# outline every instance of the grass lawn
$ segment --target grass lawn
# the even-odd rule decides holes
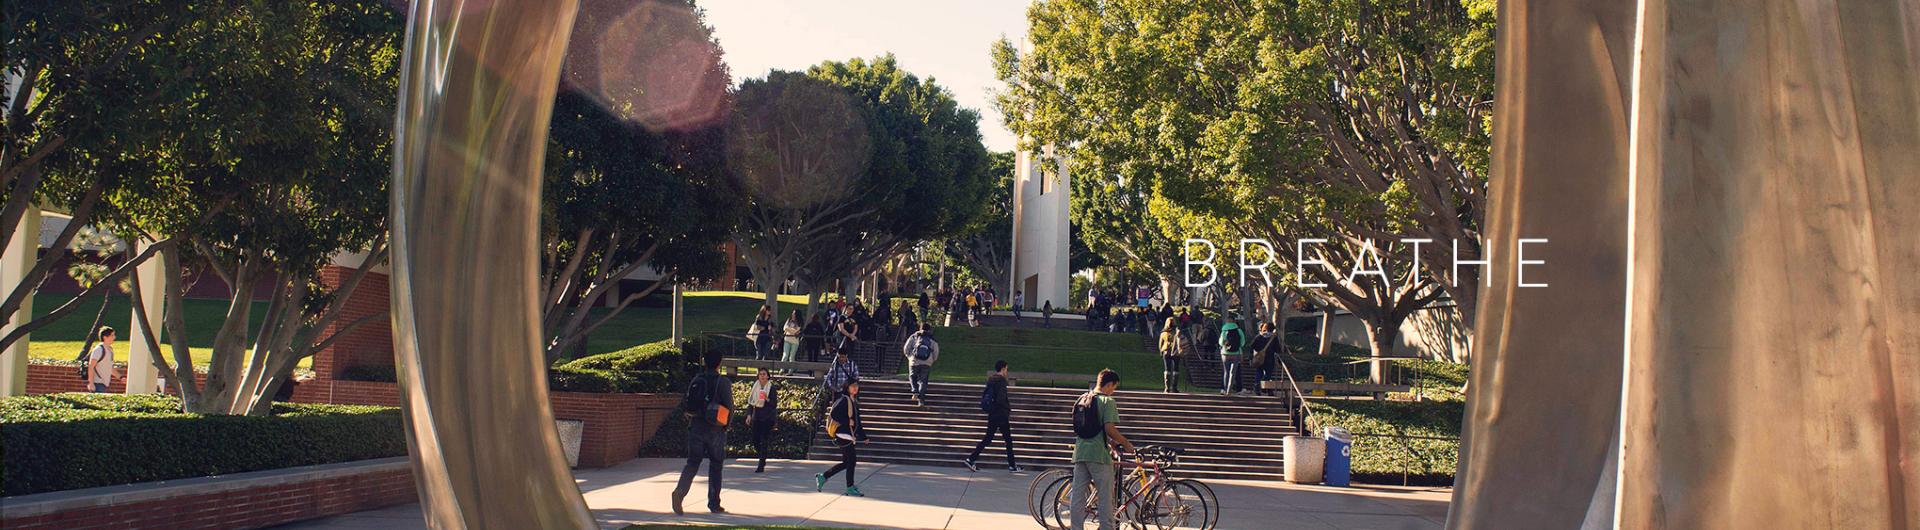
[[[72,360],[79,354],[95,314],[99,309],[99,300],[83,302],[76,310],[33,333],[29,351],[30,358]],[[207,365],[213,338],[225,316],[227,305],[225,300],[203,299],[186,299],[185,303],[188,343],[197,366]],[[103,323],[119,331],[115,349],[118,360],[126,361],[128,342],[135,338],[130,335],[132,317],[130,299],[125,296],[112,296]],[[34,313],[37,318],[49,313],[73,297],[63,294],[39,294],[34,299]],[[251,308],[253,321],[257,323],[264,315],[266,303],[256,301]],[[171,360],[171,348],[162,336],[161,352]],[[310,358],[301,361],[298,366],[303,369],[311,366]]]
[[[1161,359],[1145,348],[1138,334],[1093,332],[1079,330],[990,327],[976,328],[957,327],[935,328],[934,335],[941,345],[941,357],[932,376],[933,381],[965,383],[980,383],[998,359],[1008,360],[1011,371],[1094,375],[1103,368],[1112,368],[1122,375],[1121,388],[1147,390],[1160,389]],[[1079,387],[1079,383],[1056,383],[1056,386]]]

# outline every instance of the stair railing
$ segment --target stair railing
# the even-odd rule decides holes
[[[1279,364],[1291,390],[1291,394],[1287,402],[1290,415],[1299,420],[1296,424],[1303,426],[1303,434],[1311,435],[1313,431],[1317,430],[1317,421],[1313,417],[1311,408],[1307,406],[1304,394],[1298,385],[1296,379],[1285,362],[1280,362]]]

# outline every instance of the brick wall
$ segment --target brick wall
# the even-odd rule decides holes
[[[641,445],[655,433],[680,400],[679,394],[624,394],[553,392],[549,398],[555,419],[582,421],[583,427],[579,465],[585,468],[608,467],[635,458]],[[296,402],[367,405],[399,406],[401,397],[396,383],[325,380],[316,380],[297,386],[292,400]]]
[[[334,379],[340,371],[355,365],[393,366],[394,360],[390,318],[376,317],[351,331],[327,347],[315,353],[312,368],[320,380]],[[388,275],[371,271],[359,284],[343,309],[343,314],[332,324],[320,333],[320,337],[330,336],[361,318],[386,311],[389,305],[389,290]],[[331,287],[336,287],[353,273],[355,269],[328,264],[321,272],[321,282]]]
[[[245,473],[224,476],[74,490],[10,497],[0,507],[0,527],[12,530],[69,530],[162,528],[173,529],[252,529],[415,502],[418,496],[406,458],[387,459]]]
[[[31,395],[71,392],[89,392],[88,383],[77,376],[76,367],[44,364],[29,364],[28,371],[26,394]],[[125,379],[113,380],[108,386],[108,393],[125,393]],[[205,372],[196,372],[196,382],[204,384]],[[126,374],[126,368],[123,363],[119,368],[122,374]]]

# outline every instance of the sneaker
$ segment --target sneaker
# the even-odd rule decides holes
[[[710,505],[709,508],[710,512],[716,514],[723,514],[728,512],[724,508],[718,505]]]
[[[816,473],[815,477],[816,481],[816,492],[822,491],[824,487],[826,480],[824,473]]]
[[[1014,473],[1020,473],[1026,471],[1021,466],[1015,465],[1010,465],[1008,468],[1009,472]]]
[[[845,490],[844,495],[852,497],[864,497],[865,495],[859,490],[857,486],[849,487]]]
[[[978,472],[978,468],[975,462],[971,459],[963,460],[964,465],[972,471],[974,472]]]

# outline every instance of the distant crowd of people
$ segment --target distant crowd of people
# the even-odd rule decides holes
[[[850,354],[860,341],[897,341],[910,392],[916,405],[926,407],[929,383],[942,352],[934,324],[979,326],[981,315],[998,301],[990,288],[940,290],[890,304],[878,302],[871,312],[859,298],[836,298],[803,324],[798,310],[791,313],[783,326],[774,327],[770,310],[762,308],[747,332],[759,358],[814,359],[823,352],[832,358],[818,389],[816,406],[825,406],[820,426],[839,453],[839,461],[813,476],[817,492],[837,476],[844,480],[843,496],[862,497],[856,478],[860,446],[872,442],[861,412],[861,370]],[[1131,306],[1115,311],[1112,299],[1090,290],[1089,323],[1098,320],[1113,332],[1136,332],[1153,337],[1163,361],[1163,392],[1180,392],[1180,373],[1189,358],[1207,353],[1219,355],[1223,394],[1263,392],[1239,388],[1239,371],[1251,366],[1258,382],[1270,379],[1276,371],[1284,342],[1271,322],[1260,322],[1256,332],[1243,330],[1233,317],[1216,320],[1188,309],[1148,303],[1154,295],[1143,288]],[[1119,407],[1114,395],[1120,383],[1120,374],[1108,368],[1096,374],[1094,388],[1075,401],[1072,502],[1078,506],[1095,497],[1101,528],[1111,528],[1115,458],[1135,451],[1132,443],[1120,432]],[[721,354],[709,350],[704,361],[705,370],[690,381],[682,409],[691,422],[687,435],[688,456],[671,503],[676,514],[683,513],[682,503],[702,462],[709,466],[709,510],[720,514],[721,472],[733,395],[727,378],[720,373]],[[1013,393],[1007,360],[997,360],[981,386],[979,406],[987,421],[982,436],[962,464],[977,473],[980,457],[998,436],[1005,445],[1007,470],[1021,472],[1013,436]],[[760,370],[749,389],[746,419],[759,460],[754,472],[763,472],[780,398],[767,370]],[[1086,514],[1076,509],[1072,528],[1082,528]],[[1024,302],[1022,293],[1014,292],[1014,307]],[[1051,303],[1042,318],[1051,318]]]

